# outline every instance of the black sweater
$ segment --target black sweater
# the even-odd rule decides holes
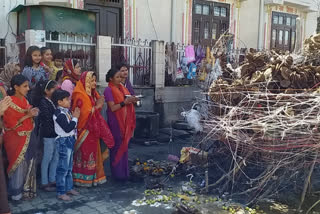
[[[40,112],[39,117],[40,129],[41,137],[46,138],[53,138],[57,137],[54,127],[53,115],[55,111],[55,109],[54,104],[45,98],[42,98],[40,102],[39,107]]]

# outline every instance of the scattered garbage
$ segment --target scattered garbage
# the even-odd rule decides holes
[[[159,161],[149,160],[145,162],[142,162],[138,159],[137,159],[131,169],[132,175],[133,176],[137,177],[152,176],[156,176],[156,177],[164,175],[168,175],[172,170],[175,164],[176,163],[172,163],[165,161]]]

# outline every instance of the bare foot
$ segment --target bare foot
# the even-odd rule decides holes
[[[67,193],[67,194],[75,196],[77,196],[81,194],[75,190],[71,189],[73,190],[71,190],[68,192]]]
[[[58,199],[65,201],[72,201],[72,198],[65,194],[63,195],[58,196]]]

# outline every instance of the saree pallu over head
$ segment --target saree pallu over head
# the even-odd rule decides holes
[[[96,102],[100,97],[94,88],[90,87],[94,77],[94,72],[84,72],[81,76],[80,82],[79,80],[72,95],[72,110],[79,106],[81,114],[78,120],[78,138],[75,145],[75,156],[73,171],[75,185],[86,186],[90,186],[105,182],[105,176],[103,168],[103,161],[108,157],[109,153],[107,149],[101,153],[100,143],[99,139],[102,139],[106,145],[110,148],[114,146],[114,140],[107,124],[101,115],[99,110],[95,109]]]
[[[9,89],[11,85],[10,85],[11,83],[10,82],[13,76],[14,76],[20,72],[19,64],[17,63],[9,63],[5,65],[4,69],[0,74],[0,82],[3,83],[6,88]]]
[[[27,151],[29,145],[31,133],[34,127],[33,119],[29,118],[20,123],[19,124],[19,120],[26,115],[29,108],[31,107],[28,102],[25,98],[21,99],[14,96],[11,96],[12,101],[9,108],[5,112],[3,116],[4,126],[5,131],[4,134],[4,145],[9,161],[9,165],[7,170],[9,177],[13,173],[22,161],[24,160],[26,151]]]
[[[134,105],[130,104],[131,105],[127,105],[120,109],[114,112],[116,116],[119,125],[122,142],[120,147],[117,152],[113,162],[111,165],[116,166],[122,157],[124,153],[128,150],[128,145],[131,138],[133,136],[134,130],[136,126],[136,119]],[[116,86],[110,82],[109,85],[109,89],[110,87],[114,100],[114,104],[119,104],[125,100],[125,96],[130,94],[130,93],[127,88],[120,84],[119,87]]]
[[[75,75],[74,69],[76,65],[73,64],[73,60],[71,59],[70,59],[66,61],[64,65],[63,76],[63,81],[65,80],[69,80],[74,84],[78,83],[77,82],[80,78],[80,76],[76,74]]]

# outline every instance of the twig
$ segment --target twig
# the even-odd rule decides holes
[[[298,210],[301,210],[301,208],[304,202],[308,186],[310,182],[311,177],[314,170],[314,168],[318,155],[318,153],[316,153],[314,160],[310,168],[310,170],[307,177],[306,177],[303,191],[301,197],[301,201],[299,205]]]
[[[320,200],[319,200],[311,206],[307,211],[306,214],[310,214],[309,213],[314,207],[320,203]]]

